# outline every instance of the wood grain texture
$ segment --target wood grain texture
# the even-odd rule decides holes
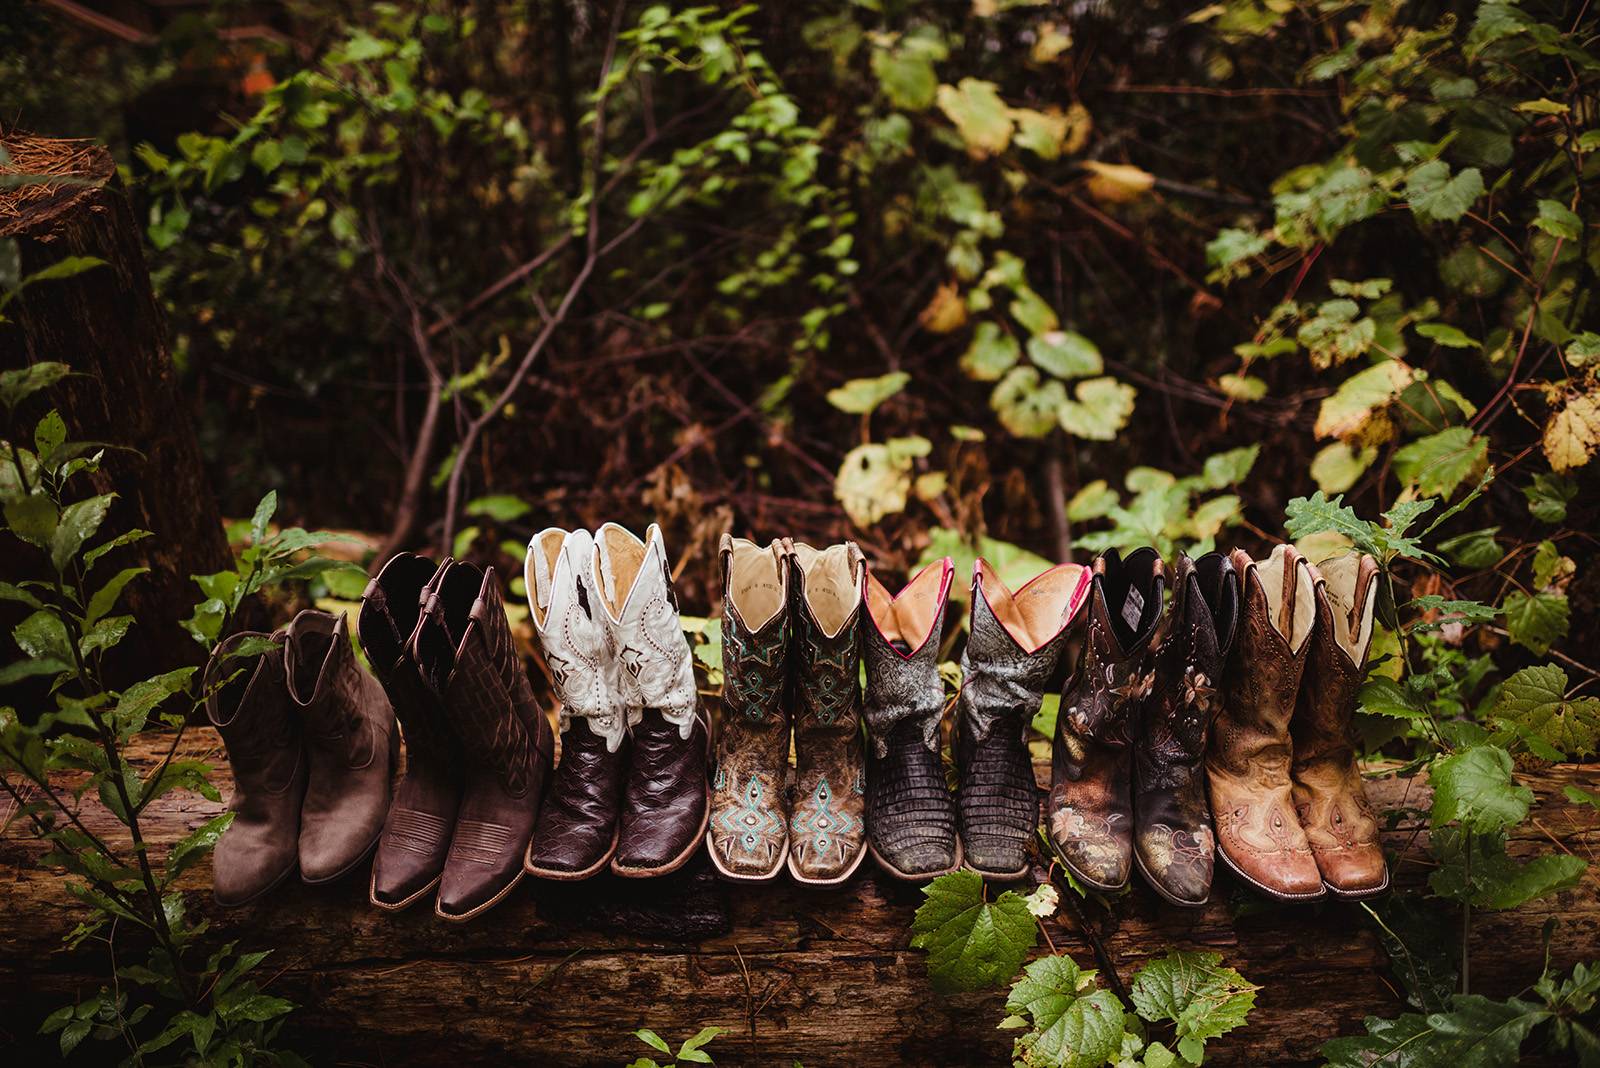
[[[800,889],[786,880],[752,888],[713,880],[702,865],[671,880],[633,883],[607,878],[563,888],[525,883],[505,904],[468,926],[444,925],[423,908],[392,916],[367,907],[363,877],[332,887],[289,886],[261,905],[227,913],[211,904],[205,865],[186,877],[191,906],[212,920],[214,937],[277,951],[264,967],[275,991],[298,1002],[289,1039],[320,1064],[427,1065],[496,1062],[585,1066],[623,1063],[644,1050],[628,1033],[646,1025],[676,1043],[708,1023],[731,1029],[711,1046],[719,1065],[1008,1064],[1010,1034],[994,1029],[1003,1014],[1001,992],[939,998],[927,986],[922,954],[909,948],[908,924],[921,895],[864,869],[850,884],[835,890]],[[1263,988],[1248,1028],[1211,1043],[1216,1064],[1293,1064],[1313,1061],[1323,1039],[1357,1029],[1363,1015],[1401,1012],[1384,953],[1358,905],[1333,903],[1232,913],[1233,889],[1223,884],[1209,907],[1190,913],[1166,905],[1139,884],[1110,908],[1085,908],[1124,976],[1168,946],[1213,949]],[[35,1022],[53,1006],[99,987],[106,966],[103,946],[65,952],[60,940],[82,914],[54,874],[35,867],[38,846],[14,830],[0,842],[6,920],[0,930],[0,1003],[7,1006],[0,1043],[30,1051]],[[1593,867],[1579,887],[1511,913],[1478,912],[1473,927],[1473,986],[1477,992],[1505,995],[1522,989],[1541,968],[1540,928],[1550,916],[1560,920],[1552,952],[1559,967],[1600,956],[1600,875]],[[1594,861],[1600,841],[1600,812],[1566,803],[1560,787],[1572,783],[1595,787],[1600,765],[1532,771],[1523,776],[1538,796],[1533,820],[1518,830],[1510,851],[1523,856],[1560,848]],[[1371,783],[1373,801],[1396,821],[1387,835],[1400,887],[1426,880],[1426,784],[1392,777]],[[200,799],[170,795],[149,811],[157,854],[220,807]],[[183,748],[214,761],[224,796],[230,789],[219,741],[209,730],[193,730]],[[1054,945],[1092,967],[1093,954],[1066,917],[1048,924]],[[98,829],[115,829],[109,814],[87,802],[86,820]]]

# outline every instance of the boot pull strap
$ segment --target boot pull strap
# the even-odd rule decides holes
[[[1300,561],[1293,549],[1289,548],[1285,553],[1285,564],[1282,577],[1283,586],[1280,599],[1278,629],[1284,636],[1292,635],[1295,610],[1295,598],[1297,593]]]

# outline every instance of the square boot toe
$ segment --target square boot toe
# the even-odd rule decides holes
[[[880,839],[873,843],[879,856],[898,872],[911,877],[933,876],[950,870],[956,863],[956,852],[953,844],[925,841],[911,843],[895,847],[888,847]]]
[[[605,861],[611,851],[615,835],[615,822],[593,822],[583,823],[550,821],[537,826],[527,857],[527,867],[535,876],[541,871],[572,873],[587,871]]]
[[[1382,848],[1376,844],[1363,844],[1332,850],[1314,850],[1316,863],[1322,879],[1330,890],[1338,894],[1357,895],[1377,893],[1388,885],[1388,872]]]
[[[1220,853],[1234,870],[1257,889],[1275,897],[1293,899],[1310,899],[1320,897],[1326,893],[1321,874],[1309,850],[1283,850],[1275,852],[1256,852],[1235,856],[1221,848]]]
[[[1004,875],[1020,872],[1026,869],[1028,862],[1026,843],[1007,836],[977,833],[964,835],[962,840],[965,864],[976,871]]]
[[[223,836],[213,851],[214,898],[220,906],[233,907],[245,904],[261,896],[292,873],[297,863],[297,855],[293,839],[272,828],[234,824]]]

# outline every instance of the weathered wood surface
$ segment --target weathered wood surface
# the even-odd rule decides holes
[[[720,1065],[1007,1064],[1010,1035],[994,1028],[1003,1014],[1000,992],[940,998],[927,986],[922,954],[909,948],[908,924],[920,894],[875,875],[868,864],[848,886],[833,891],[802,890],[782,880],[763,887],[730,886],[701,873],[642,885],[606,879],[561,889],[525,883],[503,906],[467,926],[445,925],[423,909],[392,916],[366,907],[364,880],[318,890],[290,884],[267,903],[229,913],[210,904],[207,867],[191,873],[191,905],[211,918],[215,936],[277,951],[267,964],[273,990],[299,1002],[289,1039],[320,1064],[408,1065],[485,1062],[574,1065],[620,1064],[644,1050],[628,1033],[645,1025],[676,1041],[711,1023],[731,1029],[712,1046]],[[1215,1063],[1260,1065],[1311,1062],[1321,1040],[1357,1029],[1363,1015],[1401,1011],[1383,952],[1358,906],[1335,903],[1256,911],[1234,920],[1225,883],[1211,906],[1192,914],[1166,905],[1140,885],[1109,909],[1086,907],[1124,977],[1168,945],[1213,949],[1263,987],[1249,1027],[1212,1043]],[[50,1008],[98,986],[105,971],[104,948],[64,952],[60,940],[81,914],[54,875],[33,866],[38,847],[14,830],[0,842],[4,924],[0,926],[0,998],[7,1041],[25,1051],[37,1020]],[[1513,912],[1474,915],[1473,990],[1506,995],[1524,988],[1540,968],[1540,928],[1550,916],[1560,919],[1552,954],[1560,967],[1600,955],[1600,874],[1593,867],[1579,887]],[[1594,862],[1600,845],[1600,812],[1567,804],[1560,787],[1600,781],[1600,764],[1529,772],[1524,778],[1537,794],[1536,813],[1511,845],[1517,856],[1564,848]],[[1425,784],[1389,778],[1371,784],[1375,803],[1400,815],[1387,841],[1399,855],[1395,881],[1413,887],[1426,879]],[[172,797],[149,812],[158,854],[218,808],[202,799]],[[1055,945],[1092,967],[1091,949],[1066,916],[1049,926]],[[215,734],[197,729],[185,748],[214,759],[226,795],[226,766]],[[653,905],[670,898],[686,916],[668,933]],[[111,817],[90,805],[90,825],[113,830]]]

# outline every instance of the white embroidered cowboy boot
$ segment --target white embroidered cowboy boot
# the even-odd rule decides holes
[[[589,532],[547,528],[531,539],[525,559],[525,582],[534,631],[560,698],[560,758],[525,860],[525,870],[537,877],[566,881],[586,879],[607,867],[616,848],[625,760],[626,714],[593,577],[594,542]]]
[[[651,523],[643,541],[617,524],[607,523],[595,533],[594,569],[603,616],[617,662],[632,743],[621,812],[618,844],[610,868],[625,877],[649,877],[674,871],[688,861],[705,834],[708,814],[707,765],[710,736],[697,695],[690,649],[682,631],[660,527]]]

